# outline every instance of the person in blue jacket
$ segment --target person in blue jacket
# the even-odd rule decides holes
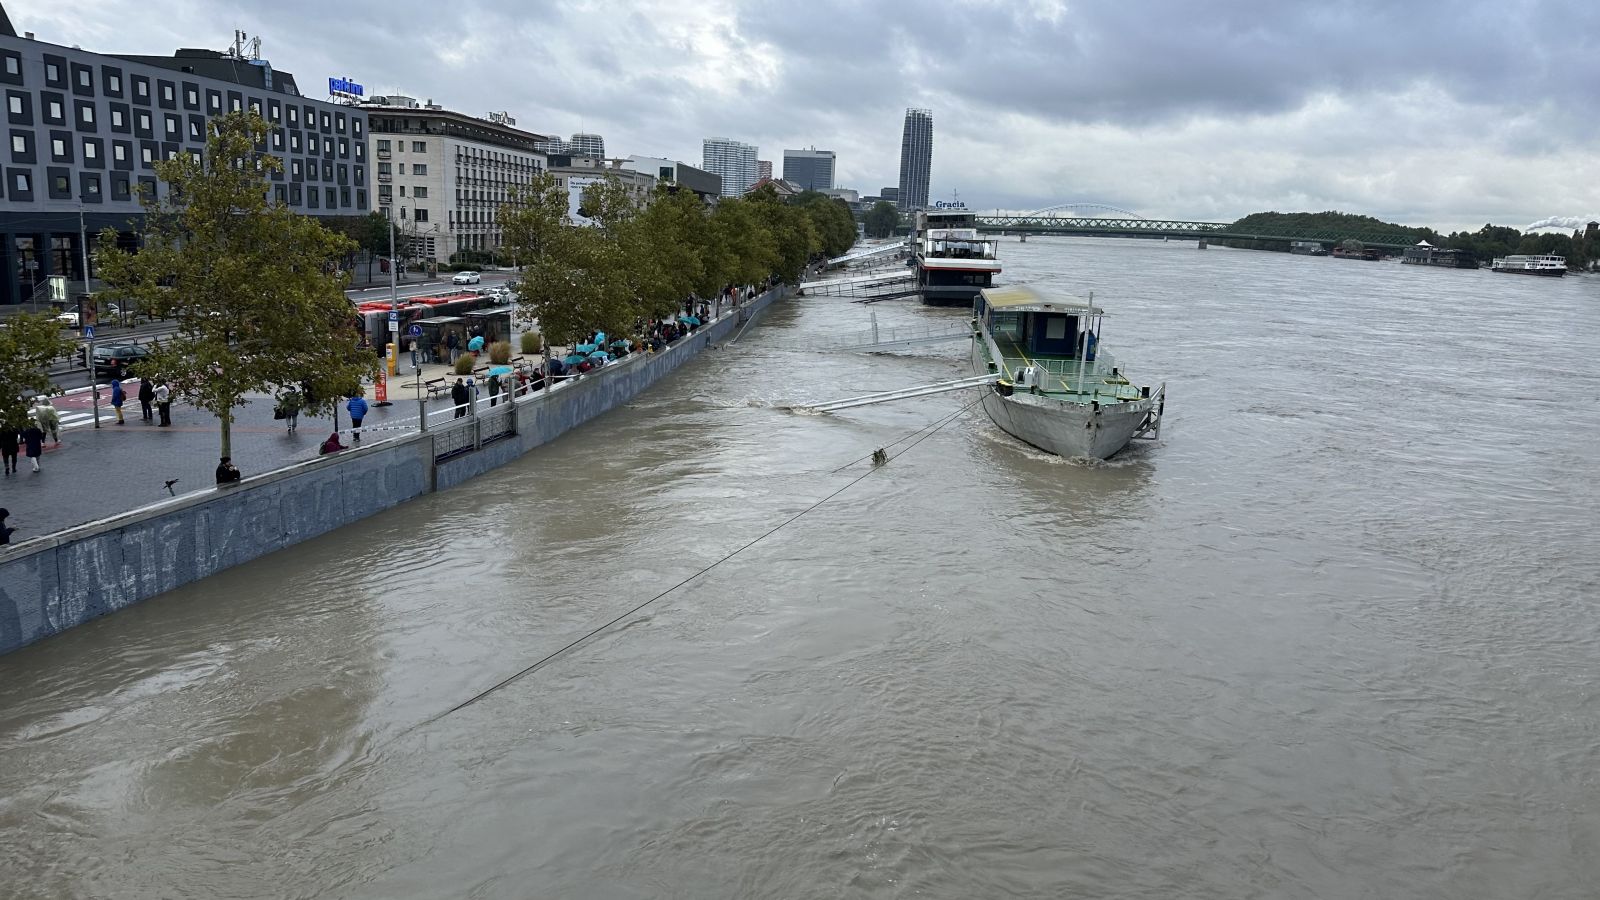
[[[126,399],[126,394],[120,379],[114,379],[111,383],[111,404],[115,411],[117,425],[124,425],[123,407]]]
[[[351,397],[347,404],[347,410],[351,418],[353,438],[355,442],[359,442],[361,438],[360,429],[364,418],[368,410],[368,403],[362,395],[358,394]]]

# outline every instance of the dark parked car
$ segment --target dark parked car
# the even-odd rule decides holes
[[[94,373],[96,377],[104,376],[118,378],[128,377],[137,365],[149,355],[148,350],[140,345],[119,345],[97,346],[94,352]]]

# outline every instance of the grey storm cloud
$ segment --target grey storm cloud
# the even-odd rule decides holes
[[[900,117],[907,106],[931,107],[935,116],[934,191],[943,197],[955,189],[984,207],[1027,208],[1086,198],[1157,215],[1229,218],[1262,209],[1345,209],[1411,223],[1450,227],[1579,215],[1600,205],[1600,3],[1584,0],[1392,3],[1130,2],[1126,0],[933,3],[759,0],[584,2],[354,2],[332,7],[309,0],[281,0],[269,6],[233,0],[102,0],[92,5],[10,0],[12,20],[48,40],[112,52],[166,52],[178,46],[224,46],[235,26],[264,36],[266,54],[311,92],[327,75],[350,75],[378,92],[400,91],[470,113],[510,110],[524,128],[543,133],[600,132],[612,154],[642,153],[698,161],[701,139],[715,134],[758,144],[763,158],[779,160],[784,147],[817,146],[838,151],[840,179],[867,194],[897,182]]]

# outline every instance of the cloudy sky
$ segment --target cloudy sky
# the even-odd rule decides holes
[[[17,27],[48,41],[105,52],[163,53],[184,45],[224,49],[236,27],[263,38],[263,54],[313,94],[330,75],[348,75],[374,92],[403,92],[473,114],[508,109],[529,130],[564,135],[581,130],[602,133],[611,155],[659,155],[699,163],[702,137],[723,135],[760,146],[762,158],[781,162],[783,148],[815,147],[837,151],[839,184],[869,193],[896,183],[903,109],[924,106],[935,113],[933,195],[979,208],[1028,210],[1068,202],[1095,202],[1151,216],[1227,221],[1254,211],[1340,210],[1448,230],[1600,213],[1600,1],[1478,2],[1188,2],[1016,0],[960,3],[731,0],[603,2],[524,0],[345,2],[206,0],[11,0],[4,4]]]

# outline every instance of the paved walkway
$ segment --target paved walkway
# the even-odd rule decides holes
[[[0,478],[0,505],[11,510],[9,524],[19,529],[12,539],[17,542],[131,510],[168,497],[165,481],[176,479],[175,494],[214,489],[220,442],[216,418],[209,413],[174,402],[171,428],[141,421],[136,381],[132,383],[124,410],[126,425],[117,426],[107,390],[102,390],[101,428],[93,428],[92,398],[86,390],[53,399],[63,424],[60,446],[46,442],[40,473],[34,474],[25,456],[19,458],[21,473]],[[296,432],[289,433],[284,422],[272,419],[273,398],[253,395],[240,409],[232,430],[232,458],[246,477],[317,457],[321,443],[333,429],[333,418],[301,416]],[[418,424],[417,392],[408,384],[389,392],[392,406],[372,408],[363,424],[367,444],[400,431],[414,431]],[[431,426],[452,418],[448,394],[426,402]],[[338,419],[342,442],[352,444],[350,421],[341,402]],[[424,379],[444,376],[447,366],[424,366]],[[368,400],[374,400],[375,388],[367,387]],[[478,400],[486,408],[487,395]]]

